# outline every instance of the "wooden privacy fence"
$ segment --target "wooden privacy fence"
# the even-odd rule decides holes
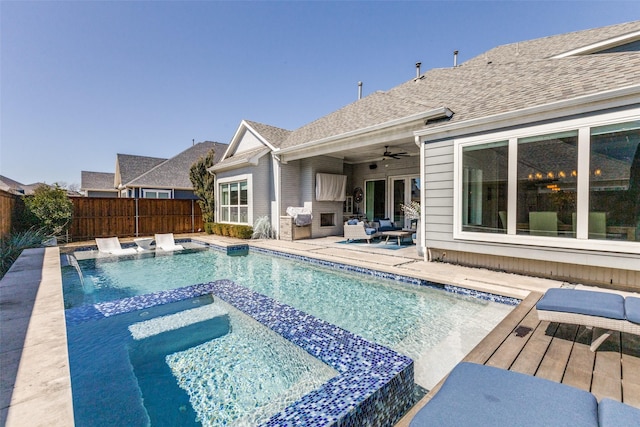
[[[200,207],[196,200],[108,198],[83,198],[71,198],[74,206],[73,218],[69,231],[71,241],[89,240],[99,237],[119,237],[148,236],[158,233],[185,233],[196,232],[204,228],[202,214]]]
[[[15,218],[14,217],[18,205],[21,201],[19,196],[0,190],[0,237],[7,235],[13,230]]]

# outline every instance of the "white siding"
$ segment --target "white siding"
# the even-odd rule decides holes
[[[271,168],[271,155],[266,155],[259,159],[258,166],[248,166],[229,171],[220,172],[216,174],[217,180],[236,177],[240,177],[244,175],[252,175],[251,201],[252,215],[253,221],[262,216],[269,216],[271,219],[271,202],[275,200],[275,192],[273,186],[273,182]]]
[[[242,137],[234,153],[240,153],[262,147],[266,147],[252,132],[246,131]]]

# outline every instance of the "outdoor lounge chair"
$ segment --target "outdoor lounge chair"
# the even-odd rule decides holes
[[[185,248],[181,245],[176,245],[174,238],[173,233],[167,233],[165,234],[155,234],[156,249],[160,249],[166,251],[183,250]]]
[[[603,399],[599,404],[593,394],[570,386],[545,379],[516,372],[478,364],[462,362],[453,369],[437,393],[411,420],[410,427],[485,426],[499,427],[504,426],[617,426],[636,426],[640,420],[640,409],[609,399]]]
[[[640,335],[640,298],[631,296],[624,297],[618,294],[578,289],[554,288],[548,290],[542,299],[536,304],[538,319],[552,322],[565,323],[601,328],[607,331],[592,341],[590,348],[593,352],[611,335],[614,330],[631,334]]]
[[[136,254],[137,250],[134,248],[122,248],[120,243],[118,237],[111,237],[109,238],[95,238],[96,243],[99,252],[111,254],[116,255],[125,255]]]

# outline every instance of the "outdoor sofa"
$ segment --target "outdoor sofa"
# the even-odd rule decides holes
[[[347,241],[348,242],[356,240],[366,240],[368,244],[373,239],[380,236],[380,234],[376,228],[370,227],[364,222],[356,219],[345,221],[344,226],[344,236]]]
[[[567,385],[520,373],[462,361],[453,369],[437,393],[411,420],[409,427],[425,427],[429,426],[448,427],[473,426],[512,427],[542,426],[546,427],[565,426],[579,427],[584,426],[598,426],[627,427],[640,425],[640,409],[606,398],[599,403],[593,394]]]

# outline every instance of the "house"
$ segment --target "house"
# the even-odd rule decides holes
[[[0,175],[0,189],[8,193],[19,195],[32,195],[36,188],[42,185],[48,185],[44,183],[23,184],[19,182],[4,176]]]
[[[498,46],[462,64],[421,73],[418,63],[415,78],[387,91],[376,92],[293,131],[243,120],[221,161],[210,169],[217,179],[218,222],[250,224],[259,216],[269,216],[275,230],[280,230],[280,220],[289,206],[305,207],[313,211],[312,237],[341,235],[345,216],[371,219],[387,217],[404,226],[410,225],[400,206],[419,199],[421,203],[421,242],[426,258],[583,282],[640,288],[640,21]],[[346,193],[328,196],[321,190],[332,182],[346,181]]]
[[[119,192],[117,188],[114,187],[115,174],[102,172],[81,171],[81,189],[86,197],[93,197],[116,198],[119,196]]]
[[[206,141],[195,144],[170,159],[124,154],[117,154],[116,159],[115,173],[106,173],[82,171],[82,180],[81,189],[85,191],[87,197],[157,198],[162,199],[196,199],[189,176],[191,166],[200,158],[206,156],[211,150],[215,150],[215,159],[221,158],[227,148],[227,144]]]

